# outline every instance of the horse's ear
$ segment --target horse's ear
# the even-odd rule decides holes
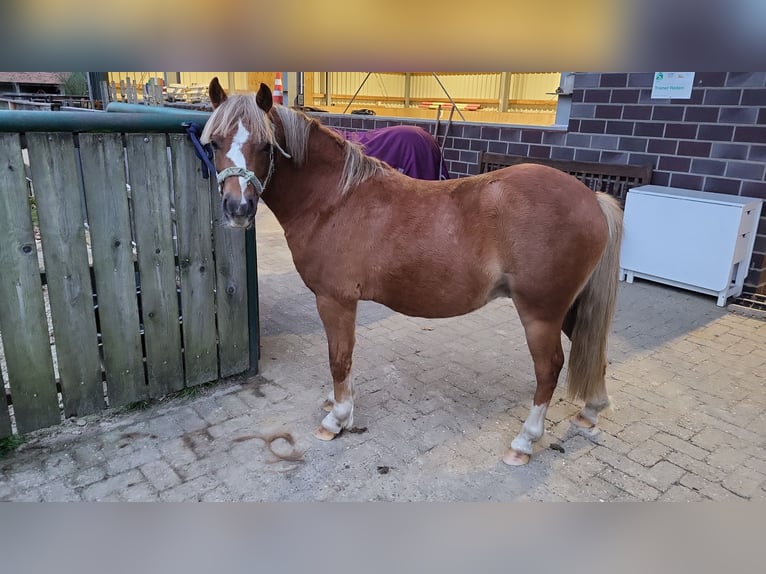
[[[227,99],[227,96],[224,90],[219,81],[217,76],[210,81],[208,92],[209,96],[213,109],[217,108],[221,103]]]
[[[265,112],[269,112],[273,105],[272,93],[269,87],[265,84],[261,83],[258,91],[256,95],[256,102],[259,107]]]

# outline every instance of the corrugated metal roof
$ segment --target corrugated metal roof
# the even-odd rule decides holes
[[[38,84],[50,84],[55,85],[62,84],[65,80],[68,74],[67,72],[0,72],[0,83]]]

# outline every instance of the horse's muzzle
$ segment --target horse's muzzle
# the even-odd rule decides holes
[[[254,217],[247,217],[231,216],[227,214],[224,214],[224,222],[228,227],[233,228],[238,228],[247,229],[253,227],[254,223]]]
[[[231,227],[250,227],[253,222],[257,208],[257,202],[251,198],[246,198],[245,201],[235,201],[231,200],[225,195],[222,201],[222,209],[225,221]]]

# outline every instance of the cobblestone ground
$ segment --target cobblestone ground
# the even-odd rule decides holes
[[[311,295],[296,274],[280,228],[263,206],[257,222],[262,326],[261,375],[253,379],[223,382],[192,397],[163,400],[145,410],[95,416],[32,436],[19,450],[0,461],[0,500],[169,500],[396,500],[686,501],[766,499],[766,322],[716,308],[713,298],[645,282],[621,286],[610,346],[609,389],[616,409],[602,418],[598,435],[575,431],[568,420],[579,408],[567,400],[562,387],[556,390],[546,422],[546,429],[529,466],[507,468],[499,459],[526,417],[534,388],[531,360],[511,301],[497,301],[468,316],[446,320],[410,319],[373,303],[360,304],[354,370],[357,393],[355,430],[325,444],[310,435],[324,415],[319,406],[331,387],[324,336]],[[293,446],[280,433],[295,437]]]

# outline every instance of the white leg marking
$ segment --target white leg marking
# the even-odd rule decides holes
[[[343,401],[339,402],[335,400],[333,391],[327,398],[332,402],[332,410],[326,415],[322,421],[321,426],[335,434],[339,433],[343,428],[349,428],[353,426],[353,418],[354,404],[353,391],[350,380],[346,383],[349,387],[349,398]]]
[[[581,409],[580,414],[581,416],[595,425],[598,421],[599,413],[610,406],[611,400],[607,397],[600,397],[592,399]]]
[[[236,167],[246,168],[246,163],[243,151],[243,147],[250,137],[250,133],[245,127],[241,120],[238,122],[238,129],[233,139],[226,156]],[[248,183],[245,178],[240,177],[239,180],[241,188],[241,204],[246,204],[245,191]]]
[[[523,425],[520,433],[513,440],[510,447],[518,453],[532,454],[532,443],[540,439],[544,432],[544,424],[548,403],[538,405],[532,404],[529,415]]]

